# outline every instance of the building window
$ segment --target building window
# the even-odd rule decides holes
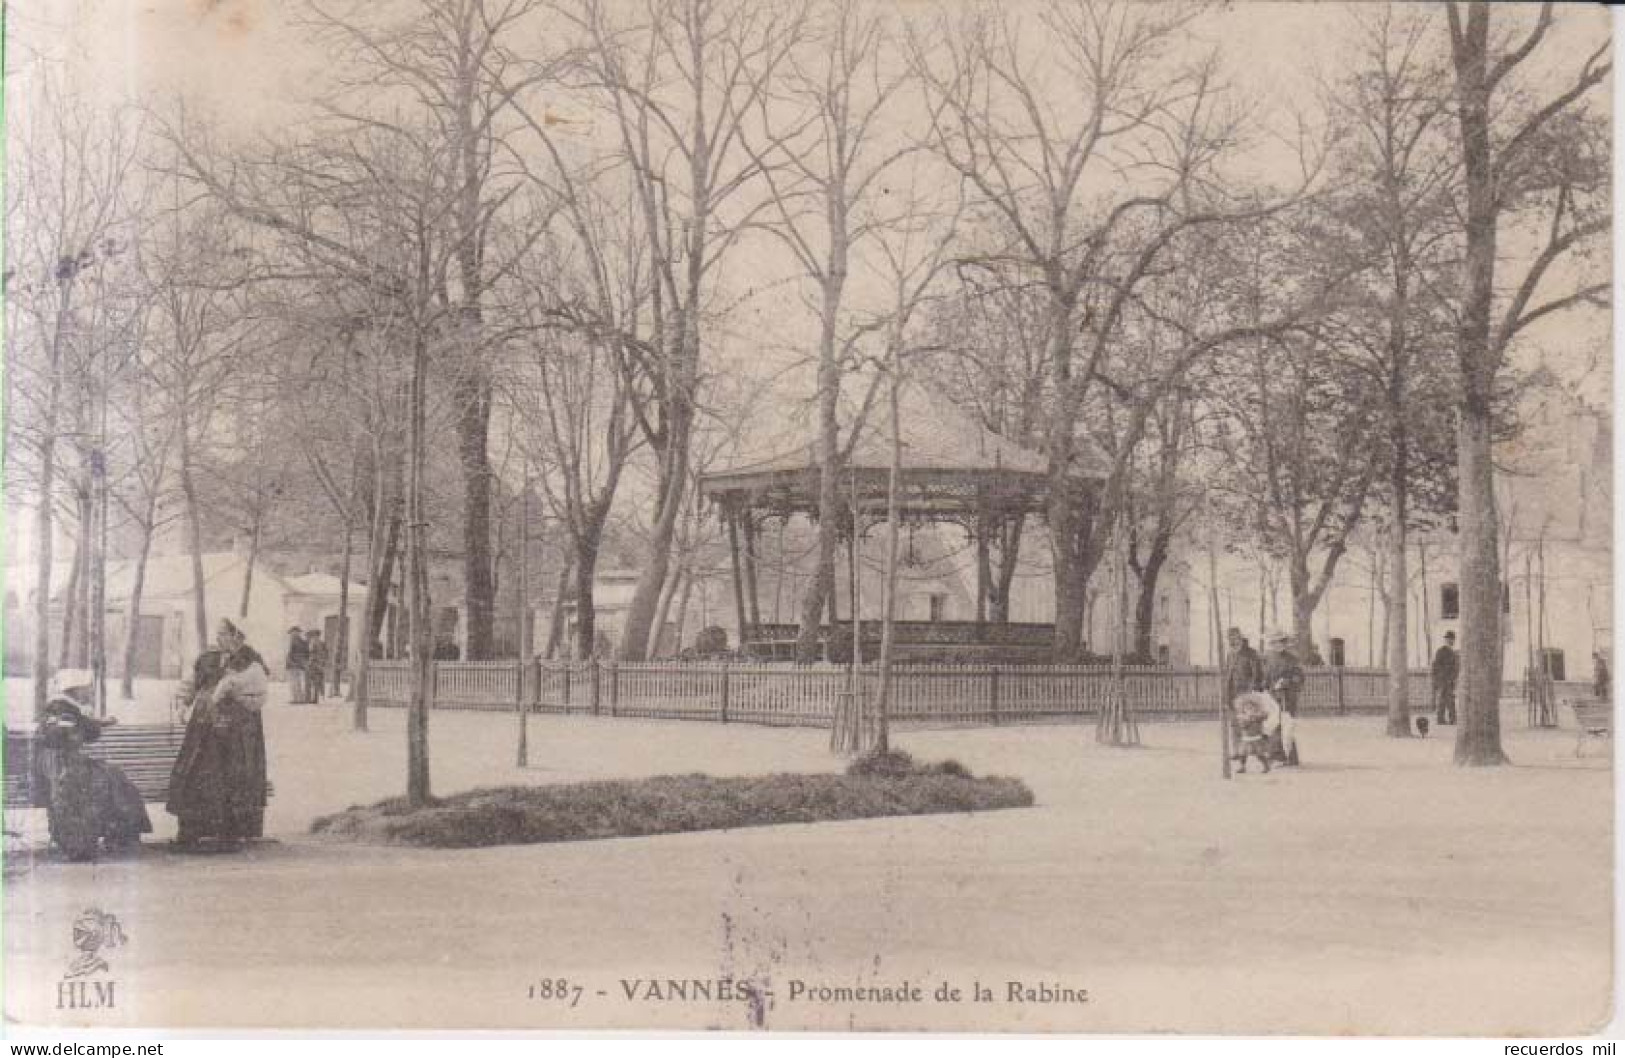
[[[1543,673],[1555,681],[1565,681],[1566,675],[1564,653],[1560,648],[1542,648],[1539,653],[1540,662]]]
[[[1501,586],[1501,614],[1508,615],[1512,612],[1511,607],[1511,595],[1509,582],[1503,582]]]
[[[1329,640],[1330,663],[1332,667],[1341,668],[1345,666],[1345,639],[1334,637]]]
[[[938,622],[944,619],[947,598],[945,594],[932,593],[928,596],[929,618],[930,622]]]
[[[1454,620],[1459,619],[1460,614],[1458,585],[1454,583],[1445,583],[1440,586],[1440,600],[1441,620]]]

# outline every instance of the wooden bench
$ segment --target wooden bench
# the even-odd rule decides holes
[[[1575,754],[1579,758],[1586,737],[1611,739],[1613,711],[1611,702],[1589,697],[1563,699],[1574,715],[1578,732]]]
[[[185,725],[160,725],[115,726],[105,729],[100,739],[85,746],[85,755],[117,765],[133,783],[145,802],[163,802],[167,800],[170,777],[184,738]],[[4,804],[10,808],[44,807],[36,801],[35,735],[31,732],[7,730],[4,737]],[[268,799],[274,789],[269,780],[266,785]]]

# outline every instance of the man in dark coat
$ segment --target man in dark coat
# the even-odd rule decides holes
[[[1436,723],[1442,725],[1448,724],[1453,725],[1457,722],[1456,701],[1456,688],[1459,671],[1459,660],[1454,646],[1455,632],[1446,632],[1443,643],[1434,656],[1431,667],[1431,689],[1436,708]]]
[[[1232,627],[1227,632],[1228,655],[1225,673],[1224,695],[1226,706],[1230,705],[1239,695],[1262,689],[1263,671],[1259,656],[1238,628]]]
[[[1280,736],[1280,755],[1286,764],[1295,766],[1299,764],[1295,730],[1295,725],[1304,678],[1302,667],[1291,649],[1293,637],[1284,633],[1278,633],[1270,637],[1269,648],[1262,660],[1264,689],[1274,696],[1281,706],[1284,716]]]

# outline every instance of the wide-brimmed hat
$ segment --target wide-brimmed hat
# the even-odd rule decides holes
[[[65,692],[54,695],[49,699],[44,712],[44,720],[60,727],[77,727],[85,741],[95,741],[105,727],[113,726],[117,720],[113,718],[99,719],[86,712],[83,704]]]

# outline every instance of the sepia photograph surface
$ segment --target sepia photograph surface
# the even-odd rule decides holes
[[[902,0],[32,0],[4,5],[4,1031],[755,1031],[1556,1037],[1601,1033],[1614,1018],[1612,13],[1584,4]]]

